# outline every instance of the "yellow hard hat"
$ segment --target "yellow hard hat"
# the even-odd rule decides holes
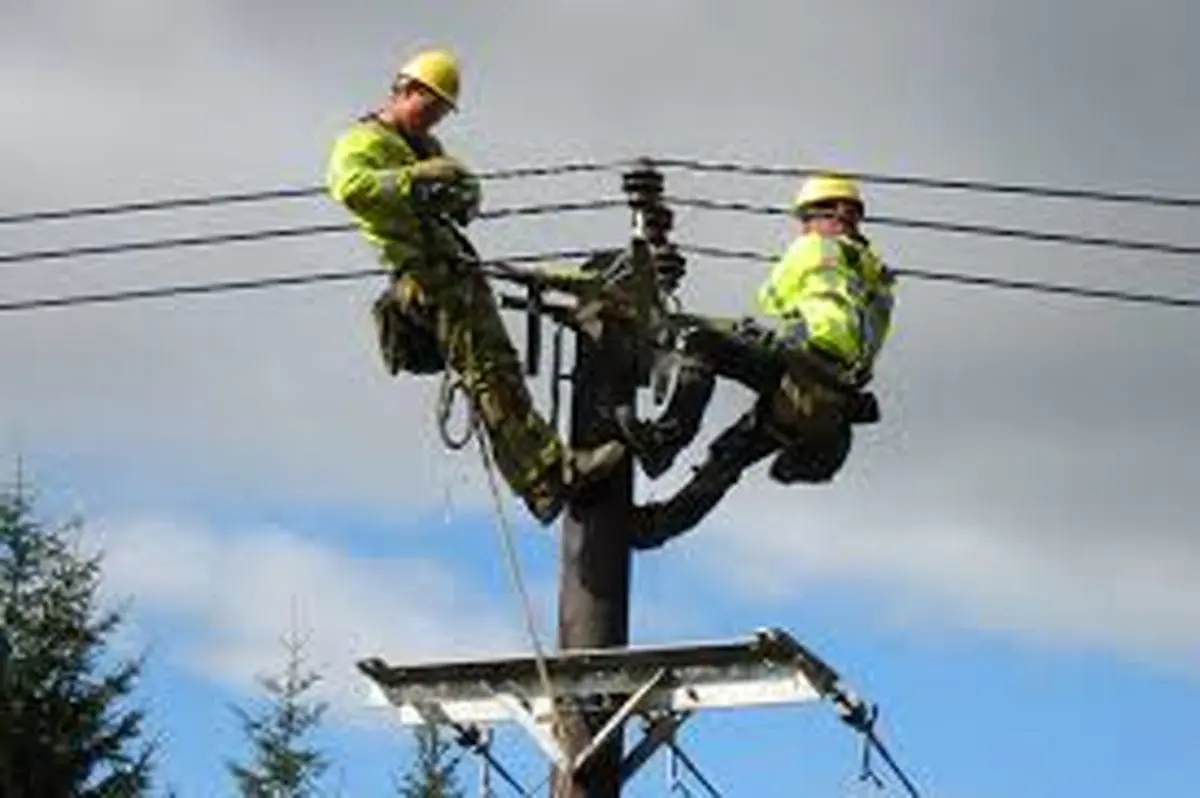
[[[457,108],[460,88],[460,74],[457,60],[453,54],[446,50],[426,50],[415,55],[401,67],[398,76],[416,81],[430,89],[453,108]]]
[[[832,173],[825,173],[815,175],[806,180],[793,200],[792,209],[796,213],[813,204],[838,199],[856,202],[861,208],[865,204],[857,183],[851,179]]]

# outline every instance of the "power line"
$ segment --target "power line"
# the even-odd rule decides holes
[[[99,245],[85,245],[56,249],[34,250],[12,253],[0,253],[0,265],[4,265],[90,256],[250,242],[286,238],[309,237],[328,234],[353,232],[356,228],[348,223],[264,229],[238,232],[130,241]],[[479,219],[491,220],[521,216],[530,216],[605,209],[626,204],[624,199],[602,199],[590,201],[549,203],[539,205],[507,207],[481,212]]]
[[[88,245],[56,249],[37,250],[0,254],[0,266],[37,261],[66,259],[87,256],[216,245],[296,237],[308,237],[333,233],[342,233],[354,231],[350,224],[328,224],[205,235],[130,241],[101,245]]]
[[[1168,242],[1092,236],[1070,233],[1040,231],[1027,229],[888,216],[868,216],[864,221],[877,225],[989,237],[1010,238],[1042,242],[1059,243],[1106,248],[1191,256],[1200,255],[1200,245],[1174,244]],[[728,211],[767,216],[786,216],[790,212],[787,208],[705,198],[671,197],[667,200],[678,206],[705,210]]]
[[[240,192],[229,192],[160,199],[31,211],[0,216],[0,225],[5,225],[154,211],[251,203],[282,199],[296,199],[323,195],[327,189],[319,185],[286,187]],[[619,167],[619,163],[595,162],[569,162],[555,165],[520,167],[479,172],[476,176],[485,181],[498,181],[606,171]]]
[[[151,288],[118,290],[109,292],[52,296],[0,302],[0,313],[96,304],[113,304],[153,298],[260,290],[271,288],[347,281],[388,274],[384,268],[285,275],[227,281],[170,285]],[[1045,294],[1057,294],[1169,307],[1200,309],[1200,297],[1195,298],[1090,288],[1080,286],[908,268],[893,268],[896,274],[914,279],[991,288],[1019,290]],[[501,267],[490,275],[503,280],[507,275],[504,267],[525,263],[585,259],[595,254],[599,249],[565,249],[557,251],[516,255],[483,261],[484,266]],[[771,261],[774,257],[763,252],[681,243],[680,252],[715,258],[744,260],[762,263]]]
[[[1130,204],[1139,204],[1163,207],[1200,208],[1200,197],[1173,196],[1161,194],[1074,188],[1063,188],[1046,185],[1004,183],[989,181],[909,175],[896,175],[848,170],[838,170],[841,174],[863,182],[982,193],[991,193]],[[799,178],[811,176],[825,170],[809,167],[780,167],[731,162],[719,162],[690,159],[666,158],[649,160],[658,167],[700,172],[720,172],[753,176]]]
[[[131,301],[189,295],[227,293],[260,290],[271,288],[350,281],[389,274],[387,269],[378,267],[369,269],[317,272],[199,283],[169,285],[151,288],[124,289],[107,292],[53,296],[0,302],[0,313],[97,304],[115,304]],[[596,253],[596,249],[566,249],[555,251],[514,255],[499,259],[483,260],[483,266],[503,267],[519,264],[586,258]]]
[[[1134,303],[1181,308],[1200,309],[1200,297],[1182,297],[1164,294],[1144,293],[1105,289],[1098,289],[1075,285],[1051,283],[1034,280],[1019,280],[986,275],[972,275],[963,273],[892,267],[891,271],[898,275],[920,280],[944,282],[982,287],[1028,291],[1037,293],[1066,295],[1082,298],[1104,299]],[[679,244],[678,249],[682,252],[717,258],[769,262],[773,260],[773,256],[763,252],[699,245]]]
[[[141,201],[134,201],[105,205],[81,206],[69,208],[32,211],[0,216],[0,225],[8,225],[79,218],[176,209],[249,203],[280,199],[302,198],[317,195],[323,190],[318,187],[300,187],[214,194]]]
[[[227,233],[144,240],[0,254],[0,265],[89,256],[226,244],[351,232],[355,229],[350,223],[266,229]],[[1072,234],[898,217],[869,217],[869,223],[970,235],[1007,238],[1179,255],[1200,255],[1200,245],[1173,244],[1166,242],[1087,236]],[[500,208],[482,212],[479,218],[484,220],[608,209],[627,205],[624,199],[604,198],[599,200],[563,202]],[[741,212],[756,215],[780,216],[788,213],[785,208],[703,198],[672,197],[668,200],[678,206],[709,210]]]
[[[988,181],[908,175],[899,175],[843,170],[844,174],[862,182],[970,192],[1006,194],[1182,208],[1200,208],[1200,197],[1187,197],[1158,194],[1055,187],[1046,185],[1012,184]],[[317,185],[238,192],[226,192],[201,195],[23,212],[0,216],[0,225],[5,225],[131,213],[312,197],[323,194],[325,189]],[[720,172],[756,176],[800,178],[819,172],[816,168],[767,166],[741,163],[672,158],[649,158],[648,162],[659,167],[698,172]],[[481,179],[494,181],[612,171],[633,164],[632,160],[578,161],[553,165],[520,167],[504,170],[483,171],[478,174]]]
[[[0,302],[0,312],[12,312],[94,304],[113,304],[144,299],[173,297],[186,295],[227,293],[258,290],[269,288],[355,280],[385,274],[384,270],[378,268],[350,271],[326,272],[268,277],[264,278],[202,283],[169,285],[155,288],[118,290],[110,292],[66,295]]]

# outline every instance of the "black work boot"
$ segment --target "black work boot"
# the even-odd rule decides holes
[[[643,550],[656,548],[694,528],[712,511],[739,480],[746,469],[775,451],[776,445],[759,427],[756,414],[752,410],[720,434],[709,447],[709,457],[695,472],[692,478],[669,499],[635,508],[632,523],[631,545],[634,549]]]
[[[559,468],[552,468],[549,475],[549,484],[526,500],[527,508],[541,525],[546,526],[553,522],[564,510],[568,501],[583,490],[611,473],[612,469],[619,465],[626,454],[626,446],[620,442],[613,440],[591,448],[567,449]]]
[[[697,469],[695,474],[683,487],[667,500],[635,507],[631,515],[630,546],[636,550],[649,550],[658,548],[695,527],[715,508],[740,477],[740,471],[731,469],[726,464],[709,460],[704,466]]]
[[[652,479],[662,475],[670,468],[678,454],[686,445],[687,441],[682,439],[676,430],[669,429],[672,425],[668,422],[645,421],[637,418],[632,407],[623,406],[614,410],[614,420],[622,436],[627,442],[644,473]]]
[[[848,459],[852,443],[852,431],[849,424],[842,424],[831,434],[798,442],[784,449],[772,462],[768,472],[770,478],[780,484],[789,485],[797,483],[820,484],[831,482]]]
[[[623,406],[614,409],[614,420],[621,435],[629,444],[644,473],[652,479],[662,475],[671,467],[679,453],[691,443],[699,432],[705,412],[715,390],[715,376],[709,368],[699,361],[685,357],[679,365],[675,390],[659,419],[652,421],[639,420],[633,407]]]
[[[563,463],[564,467],[563,480],[564,487],[570,492],[579,490],[605,477],[620,463],[627,453],[627,448],[621,441],[611,440],[595,447],[571,449],[565,454]]]

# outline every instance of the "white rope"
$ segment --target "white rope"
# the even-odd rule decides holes
[[[518,596],[526,632],[532,647],[540,681],[550,704],[553,726],[556,732],[564,727],[541,641],[531,600],[525,581],[511,526],[503,505],[503,500],[495,474],[497,467],[478,413],[468,394],[467,409],[468,418],[466,431],[460,439],[451,438],[446,429],[454,394],[458,390],[464,390],[461,380],[452,378],[447,370],[440,392],[438,414],[439,431],[450,449],[461,449],[472,437],[476,437],[494,506],[494,513],[510,579]],[[562,784],[570,775],[561,770],[553,792],[560,793]]]
[[[495,508],[501,540],[510,576],[520,601],[527,632],[534,652],[535,662],[543,688],[550,703],[553,726],[555,733],[564,729],[563,721],[559,711],[555,692],[538,632],[531,601],[523,576],[519,556],[516,550],[513,533],[503,506],[503,500],[498,487],[495,475],[495,464],[477,415],[471,412],[472,427],[477,438]],[[560,771],[553,794],[561,794],[562,784],[570,777],[566,771]]]

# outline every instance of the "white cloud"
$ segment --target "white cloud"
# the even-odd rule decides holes
[[[6,210],[317,181],[333,132],[386,86],[386,73],[417,38],[452,42],[468,59],[467,107],[446,134],[471,160],[489,166],[648,151],[773,163],[822,161],[867,169],[1187,191],[1197,183],[1187,62],[1195,3],[1163,3],[1155,15],[1088,7],[1088,25],[1063,25],[1078,10],[1012,2],[869,9],[788,4],[713,4],[712,14],[609,16],[594,4],[574,3],[585,23],[547,25],[546,5],[438,4],[412,9],[401,32],[378,3],[259,5],[183,0],[145,14],[146,0],[110,0],[91,13],[62,0],[22,6],[0,30],[0,197]],[[723,517],[761,526],[725,541],[768,583],[821,575],[855,585],[864,573],[906,595],[951,601],[976,623],[1064,632],[1145,650],[1195,632],[1188,586],[1176,574],[1198,510],[1190,483],[1196,447],[1196,315],[910,283],[903,289],[896,336],[881,376],[886,418],[835,501],[740,488]],[[457,504],[485,502],[472,452],[444,458],[432,424],[433,384],[384,379],[375,361],[365,311],[373,288],[362,284],[10,315],[0,318],[0,360],[9,367],[0,401],[0,438],[158,497],[197,492],[226,504],[248,501],[346,504],[381,517],[437,508],[447,475],[462,462],[474,477]],[[353,239],[319,239],[4,269],[4,298],[96,288],[364,266],[370,257]],[[1195,291],[1195,273],[1172,264],[1083,251],[884,231],[878,237],[899,265]],[[319,202],[316,209],[136,218],[127,223],[6,229],[4,249],[342,219]],[[365,571],[393,596],[410,596],[370,564],[256,535],[256,551],[186,526],[172,537],[215,573],[226,571],[227,551],[295,559],[294,567],[351,587],[344,611],[371,604],[345,576]],[[959,193],[934,199],[875,187],[884,213],[1083,228],[1082,206],[973,202]],[[623,216],[498,224],[482,236],[488,252],[540,249],[623,236]],[[170,583],[143,572],[149,590],[207,624],[232,613],[192,565],[157,544],[144,525],[128,529],[167,567],[188,566]],[[693,258],[686,295],[696,309],[741,310],[760,275],[739,265]],[[212,668],[238,671],[261,654],[247,641],[286,621],[286,594],[300,582],[236,587],[269,592],[272,610],[259,626],[212,638],[202,647]],[[760,248],[777,245],[784,228],[776,223],[679,213],[679,239]],[[580,198],[616,191],[613,175],[597,181],[535,182],[495,190],[503,203]],[[679,193],[782,202],[791,184],[671,177]],[[1187,240],[1192,231],[1179,214],[1162,223],[1110,209],[1096,215],[1106,232]],[[769,531],[782,523],[857,531],[833,535]],[[1050,48],[1028,48],[1030,31],[1069,31]],[[1113,30],[1134,65],[1112,73]],[[1078,570],[1081,550],[1101,558],[1092,570]],[[385,627],[372,610],[354,623]],[[861,511],[830,515],[842,502]]]
[[[983,629],[1014,635],[1028,643],[1049,648],[1094,647],[1137,660],[1172,665],[1200,674],[1200,588],[1192,573],[1200,548],[1182,535],[1172,540],[1161,535],[1150,547],[1132,530],[1122,538],[1097,528],[1094,535],[1016,532],[1000,518],[924,510],[897,504],[893,516],[887,514],[889,495],[881,495],[878,508],[852,507],[845,492],[832,499],[802,489],[795,491],[786,515],[780,497],[765,498],[770,488],[748,484],[691,540],[706,568],[723,576],[734,591],[765,603],[787,603],[826,589],[859,594],[871,608],[874,622],[901,627],[916,635],[958,628]]]
[[[180,662],[202,675],[240,689],[250,688],[256,675],[278,672],[285,658],[280,642],[295,620],[299,631],[307,635],[309,660],[326,675],[322,693],[350,718],[364,702],[363,684],[353,664],[361,658],[376,656],[395,662],[522,652],[529,648],[512,601],[481,594],[444,563],[421,558],[357,557],[275,527],[215,529],[205,524],[162,517],[91,521],[89,541],[104,547],[106,590],[115,596],[131,598],[143,632],[152,627],[173,630],[161,640],[148,639],[156,655]]]

